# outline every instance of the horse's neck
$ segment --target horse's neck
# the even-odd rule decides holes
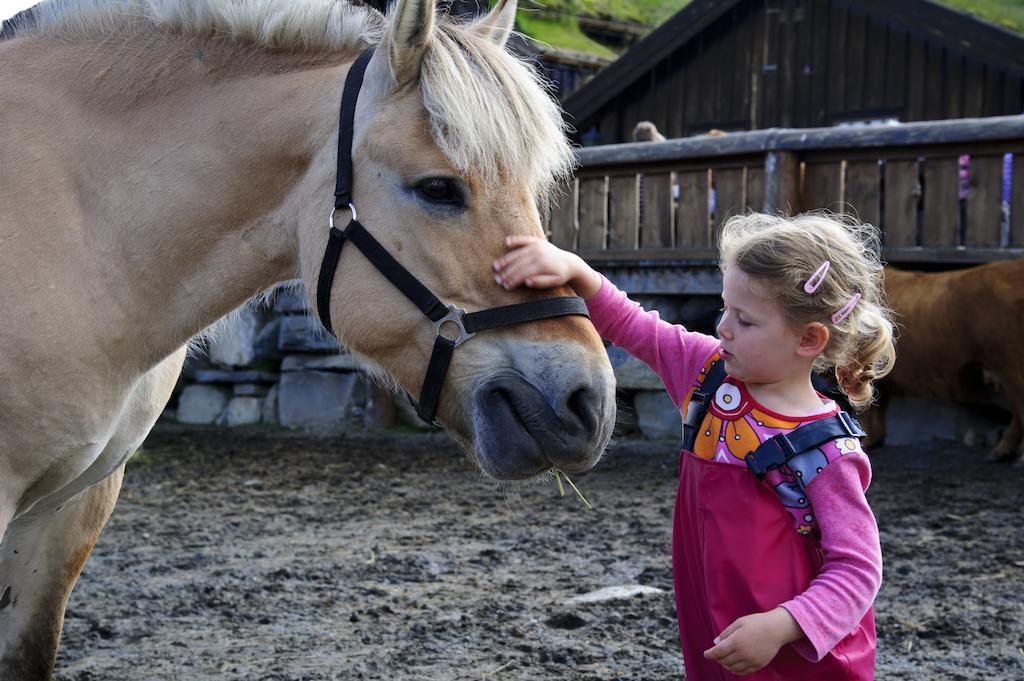
[[[145,345],[152,357],[140,358],[143,365],[164,355],[254,294],[297,273],[295,225],[308,220],[324,221],[330,205],[329,172],[320,158],[336,124],[336,68],[297,70],[277,63],[276,75],[256,75],[263,65],[249,65],[247,75],[238,71],[238,59],[272,61],[266,54],[218,48],[211,40],[205,46],[165,32],[151,31],[143,39],[52,45],[32,73],[41,101],[54,99],[58,130],[43,131],[66,141],[53,151],[65,154],[68,177],[58,179],[57,186],[74,186],[77,192],[57,199],[68,203],[57,212],[73,218],[77,249],[71,258],[79,280],[108,298],[90,313],[101,317],[115,310],[107,325],[127,322],[131,329],[112,329],[96,323],[96,333],[115,334],[95,341],[134,339],[133,346]],[[29,139],[38,136],[40,121],[24,120]]]

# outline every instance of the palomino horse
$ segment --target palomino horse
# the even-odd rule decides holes
[[[435,16],[434,0],[400,0],[388,21],[372,9],[328,0],[53,0],[36,8],[0,42],[0,207],[0,536],[0,679],[22,681],[46,678],[51,673],[67,598],[117,498],[126,460],[144,438],[169,398],[191,336],[276,282],[300,277],[313,293],[327,238],[337,154],[339,99],[350,63],[368,45],[376,45],[354,114],[354,199],[362,223],[411,273],[445,301],[471,311],[544,298],[551,293],[505,291],[494,283],[491,267],[509,234],[542,234],[539,201],[571,169],[572,157],[558,109],[535,75],[503,48],[513,24],[516,0],[501,0],[487,17],[462,25]],[[488,474],[499,479],[526,479],[555,466],[575,472],[592,467],[607,444],[614,422],[614,378],[600,340],[585,318],[567,316],[481,332],[454,353],[436,416]],[[382,368],[400,385],[416,396],[436,333],[420,312],[353,247],[342,253],[329,304],[334,332],[348,347]]]

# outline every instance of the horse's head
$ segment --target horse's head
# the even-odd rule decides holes
[[[353,198],[361,224],[409,271],[443,301],[471,312],[570,292],[505,291],[495,283],[491,262],[503,252],[505,237],[515,234],[543,235],[538,204],[557,180],[566,178],[573,162],[559,110],[533,73],[504,49],[515,15],[515,0],[502,0],[489,15],[473,23],[458,24],[436,17],[434,0],[401,0],[394,8],[382,40],[368,66],[354,119]],[[600,339],[586,318],[565,316],[480,332],[456,349],[441,392],[437,417],[476,458],[483,471],[498,479],[524,479],[554,466],[569,471],[585,470],[595,464],[610,438],[615,416],[614,378]],[[333,330],[347,347],[379,365],[414,397],[418,397],[436,334],[433,324],[353,247],[345,247],[334,279],[330,307]]]

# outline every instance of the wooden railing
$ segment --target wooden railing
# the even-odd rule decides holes
[[[717,230],[727,216],[748,211],[797,212],[821,208],[852,214],[881,228],[885,258],[891,262],[971,263],[1024,255],[1024,115],[856,128],[778,129],[642,143],[585,148],[578,152],[580,166],[568,193],[560,197],[547,222],[551,240],[560,246],[573,249],[590,261],[618,261],[625,265],[646,261],[713,262],[717,257]]]

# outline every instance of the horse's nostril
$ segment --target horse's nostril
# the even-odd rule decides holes
[[[499,407],[506,410],[513,421],[523,428],[526,428],[520,408],[517,407],[517,400],[515,400],[510,389],[504,386],[496,386],[487,391],[486,402],[493,407]]]
[[[566,402],[566,407],[573,423],[578,423],[582,430],[589,432],[596,430],[599,416],[598,412],[599,402],[594,392],[588,388],[580,388],[570,394]]]

